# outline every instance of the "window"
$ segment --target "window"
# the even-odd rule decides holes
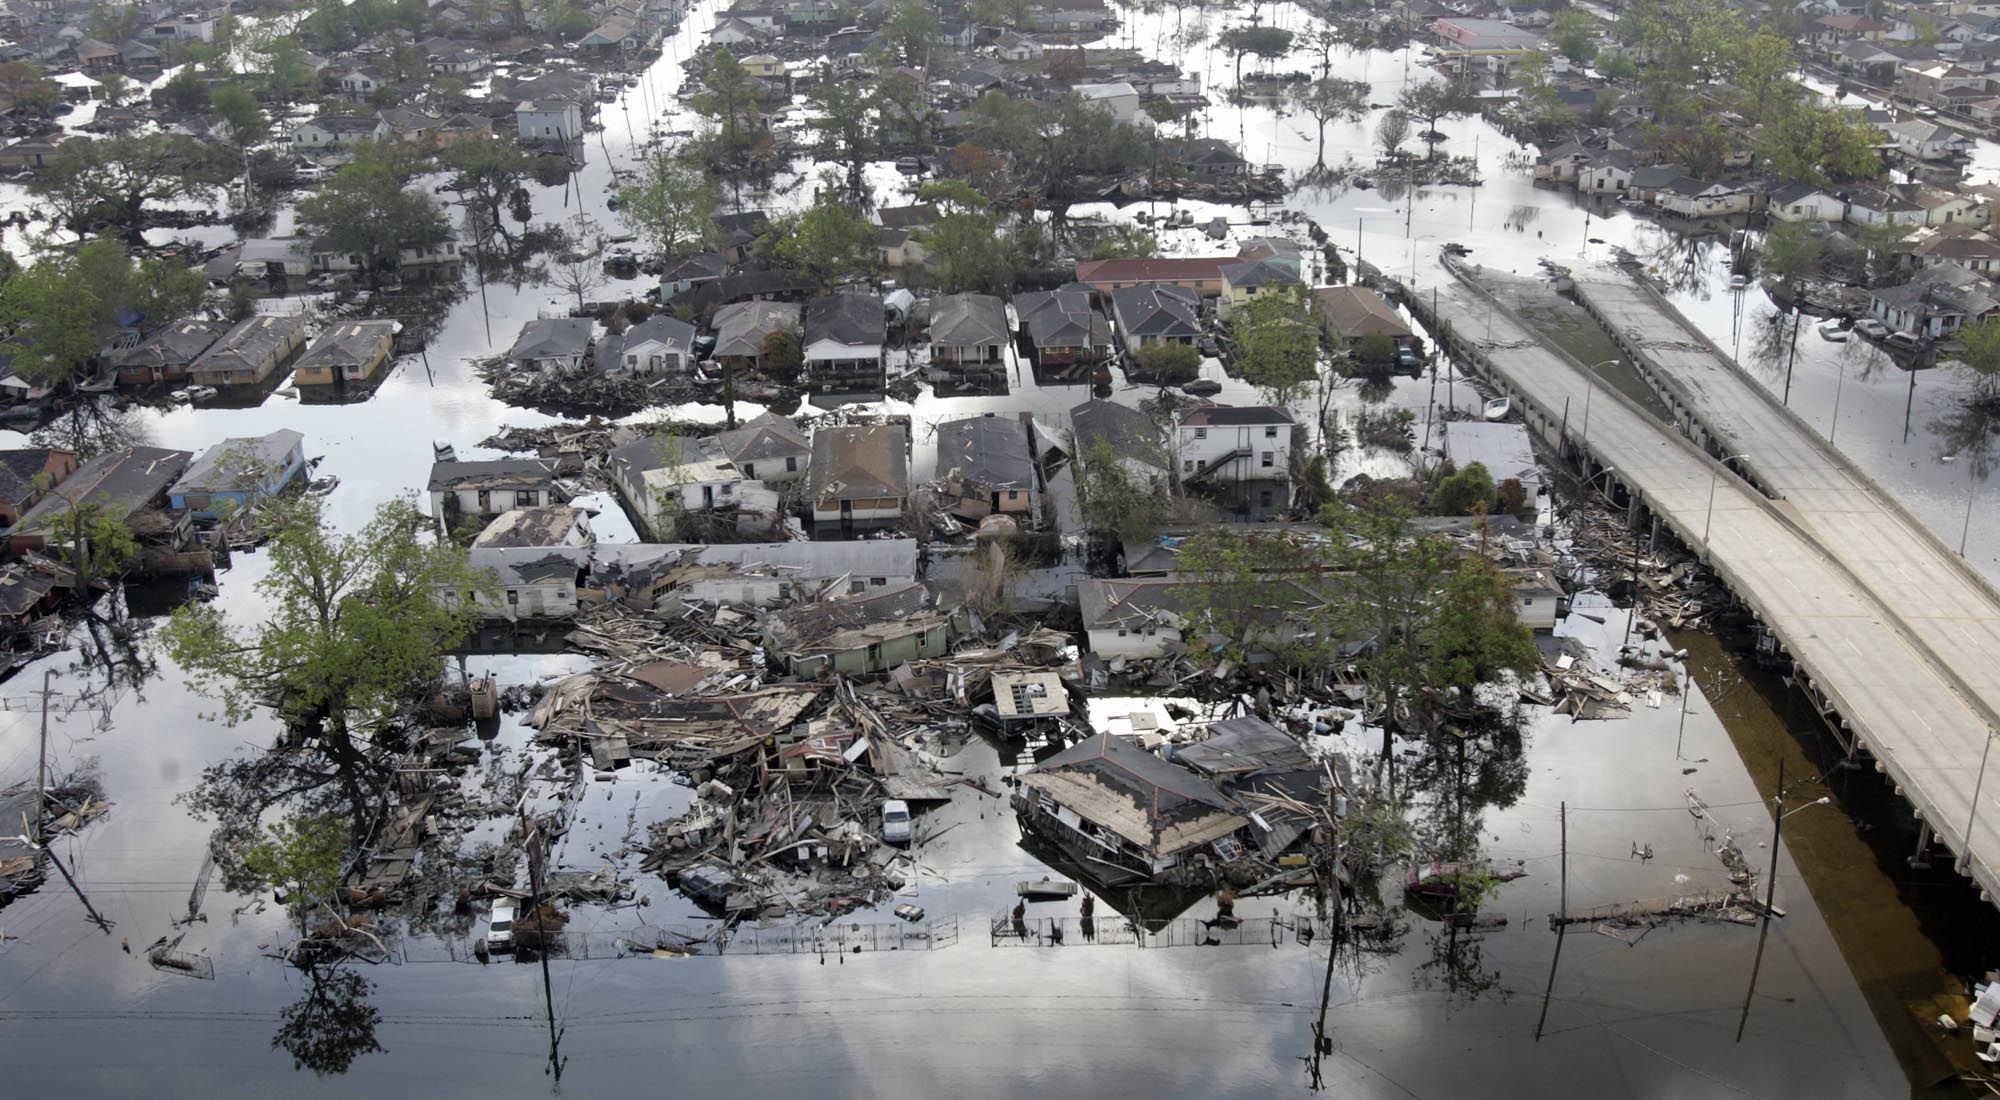
[[[1117,631],[1118,637],[1128,637],[1128,630],[1123,628],[1122,628]]]
[[[750,463],[746,463],[743,469],[744,475],[746,479],[755,479],[756,475],[754,469],[754,464]]]
[[[1273,493],[1269,490],[1260,491],[1259,507],[1269,508],[1273,502]]]
[[[1276,426],[1267,426],[1264,430],[1264,438],[1269,439],[1273,439],[1277,438],[1278,430]]]
[[[1207,437],[1207,429],[1204,427],[1196,427],[1194,430],[1194,438],[1198,440],[1205,440]]]
[[[797,466],[797,459],[793,456],[788,456],[785,461],[786,463],[786,472],[796,472]]]
[[[1273,468],[1275,464],[1275,452],[1268,450],[1261,452],[1260,464],[1262,468]]]
[[[874,577],[869,579],[869,585],[873,587],[886,587],[887,577]]]
[[[1183,459],[1183,472],[1192,472],[1195,467],[1195,462],[1191,459]]]
[[[516,491],[516,498],[515,507],[534,507],[540,504],[540,495],[538,491],[530,490]]]
[[[518,607],[520,600],[520,594],[518,589],[507,589],[507,599],[510,607]]]

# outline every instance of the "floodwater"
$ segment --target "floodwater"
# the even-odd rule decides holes
[[[1779,852],[1778,920],[1750,990],[1757,929],[1695,921],[1612,935],[1578,924],[1558,942],[1549,913],[1599,906],[1720,886],[1723,871],[1712,850],[1726,832],[1761,869],[1771,834],[1759,794],[1709,707],[1697,698],[1676,757],[1678,714],[1671,699],[1614,723],[1531,717],[1520,736],[1472,762],[1468,808],[1440,794],[1457,784],[1429,776],[1430,813],[1476,813],[1487,854],[1528,874],[1499,888],[1486,914],[1507,916],[1505,929],[1458,933],[1412,915],[1336,959],[1321,1079],[1338,1096],[1886,1096],[1909,1090],[1894,1053],[1787,852]],[[317,1014],[310,1067],[274,1043],[289,1010],[332,1004],[261,950],[286,936],[281,912],[211,884],[184,930],[208,830],[174,803],[208,763],[268,745],[277,731],[261,716],[234,728],[216,722],[150,638],[156,621],[117,615],[0,687],[0,784],[33,777],[36,723],[32,693],[52,671],[51,772],[94,771],[115,809],[60,848],[113,930],[100,933],[58,878],[0,914],[0,1027],[16,1089],[81,1094],[516,1094],[548,1087],[540,967],[464,963],[464,939],[410,941],[400,964],[354,968],[367,983],[362,1008]],[[922,871],[901,897],[928,909],[933,950],[663,960],[591,956],[553,962],[548,998],[562,1027],[563,1087],[593,1094],[669,1080],[676,1095],[1012,1094],[1035,1088],[1076,1095],[1266,1096],[1305,1093],[1328,937],[1224,946],[993,946],[984,923],[1013,902],[1012,882],[1044,874],[1001,803],[980,797],[923,817]],[[152,443],[198,450],[223,437],[297,427],[343,485],[331,498],[336,523],[357,527],[384,496],[421,489],[438,438],[470,457],[495,428],[549,419],[493,402],[469,362],[506,348],[524,321],[566,305],[553,287],[468,282],[421,358],[406,358],[366,404],[146,410],[130,420]],[[1537,258],[1609,254],[1585,236],[1639,247],[1655,230],[1622,214],[1589,226],[1567,195],[1536,189],[1503,162],[1518,149],[1478,119],[1444,123],[1452,153],[1479,152],[1487,187],[1419,189],[1409,208],[1379,191],[1303,194],[1288,202],[1376,264],[1437,280],[1436,246],[1458,239],[1483,263],[1532,275]],[[536,191],[537,221],[560,220],[581,205],[605,226],[611,162],[630,165],[648,119],[673,103],[680,63],[714,21],[714,0],[697,7],[640,87],[603,111],[576,188]],[[638,769],[586,789],[558,864],[588,871],[621,842],[628,811],[669,812],[683,789]],[[949,416],[1028,410],[1057,429],[1088,390],[1015,377],[1007,395],[884,403],[917,421],[915,471],[928,470],[928,424]],[[1216,100],[1207,131],[1243,141],[1247,157],[1307,168],[1313,155],[1306,123]],[[655,882],[649,908],[578,914],[592,944],[648,926],[692,924],[696,916]],[[1179,17],[1127,9],[1117,40],[1192,60],[1212,89],[1231,67],[1206,48],[1158,48]],[[1335,52],[1336,70],[1375,81],[1374,102],[1389,103],[1413,69],[1403,53]],[[575,656],[471,656],[509,685],[576,670]],[[179,948],[214,960],[213,983],[150,968],[144,947],[186,931]],[[219,609],[254,617],[261,558],[246,554],[222,578]],[[1403,379],[1383,392],[1343,390],[1343,413],[1383,400],[1422,414],[1429,384]],[[1372,158],[1372,120],[1328,129],[1329,160]],[[1615,649],[1619,613],[1602,607],[1566,626]],[[1004,767],[992,746],[971,742],[951,766],[995,778]],[[493,744],[504,765],[525,760],[526,733],[510,718]],[[1309,904],[1254,898],[1237,913],[1293,921]],[[1347,453],[1339,473],[1396,471],[1395,456]],[[1183,914],[1167,939],[1199,940],[1186,921],[1213,914],[1205,899]],[[1286,5],[1264,9],[1279,26],[1303,27],[1303,13]],[[884,195],[899,177],[880,164],[869,173]],[[841,925],[893,922],[885,911],[862,912]],[[1711,808],[1700,820],[1688,813],[1689,788]],[[1221,400],[1251,401],[1247,388],[1229,382]],[[716,419],[720,409],[695,407],[674,415]],[[804,202],[809,181],[775,198]]]

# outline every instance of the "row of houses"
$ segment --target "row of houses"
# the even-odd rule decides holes
[[[397,323],[384,320],[344,320],[331,325],[308,344],[306,319],[296,315],[256,315],[234,325],[203,319],[180,320],[139,337],[135,332],[115,343],[100,356],[102,366],[122,388],[187,383],[223,387],[261,385],[298,354],[292,381],[300,386],[362,385],[375,381],[391,359]]]

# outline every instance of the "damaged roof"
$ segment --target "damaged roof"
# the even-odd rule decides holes
[[[434,462],[427,489],[433,492],[467,489],[541,488],[552,484],[553,476],[549,468],[538,461],[526,459],[503,459],[499,460]]]
[[[1313,767],[1313,761],[1295,738],[1256,716],[1244,716],[1210,724],[1208,738],[1195,744],[1176,748],[1173,754],[1176,762],[1211,777],[1240,776],[1264,772],[1287,771]]]
[[[161,496],[186,468],[193,456],[190,452],[140,446],[109,453],[86,462],[61,483],[62,494],[50,494],[23,515],[14,530],[18,532],[40,532],[73,505],[96,508],[104,515],[129,523],[131,517]]]
[[[523,548],[561,545],[576,528],[585,522],[583,510],[565,505],[547,505],[509,510],[492,521],[474,540],[472,548]]]
[[[903,424],[847,425],[822,428],[814,434],[809,479],[816,500],[902,498],[908,494],[908,438]]]
[[[303,443],[303,435],[296,430],[280,429],[259,437],[234,437],[212,446],[202,454],[170,488],[170,494],[243,492],[261,489],[269,478],[287,468],[292,454]]]
[[[723,432],[715,437],[725,454],[739,465],[767,458],[791,456],[811,451],[810,439],[791,420],[773,413],[767,412],[735,429]]]
[[[868,589],[854,595],[818,602],[798,604],[773,614],[769,622],[769,633],[778,646],[794,656],[808,650],[845,649],[843,636],[864,629],[913,619],[925,611],[929,603],[929,592],[921,583],[908,582],[900,585]],[[935,616],[920,616],[920,621],[927,626]]]
[[[884,310],[881,298],[873,293],[844,292],[816,298],[806,304],[804,314],[805,342],[808,346],[823,341],[831,341],[845,347],[867,347],[881,345],[885,334]]]
[[[1248,819],[1206,779],[1163,760],[1110,733],[1098,733],[1049,758],[1020,778],[1021,784],[1039,792],[1083,818],[1156,855],[1170,855],[1225,837],[1239,830]]]
[[[1035,483],[1034,463],[1025,432],[1018,421],[988,414],[983,416],[940,422],[936,428],[937,456],[937,476],[944,479],[956,478],[989,490],[1031,490]]]

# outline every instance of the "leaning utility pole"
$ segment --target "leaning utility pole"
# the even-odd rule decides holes
[[[547,1072],[553,1076],[555,1085],[559,1087],[564,1062],[559,1053],[560,1032],[554,1019],[551,982],[548,956],[550,932],[543,918],[543,891],[546,854],[546,836],[537,824],[531,824],[524,811],[524,826],[527,832],[531,893],[529,912],[533,915],[537,939],[537,952],[540,958],[550,1045]],[[518,941],[519,918],[516,925]]]
[[[1535,1033],[1535,1039],[1538,1043],[1543,1032],[1565,934],[1569,923],[1567,905],[1567,842],[1566,799],[1560,805],[1560,848],[1560,907],[1563,919],[1557,928],[1558,939],[1552,959],[1543,1002]]]
[[[46,669],[41,696],[41,709],[35,814],[31,829],[36,844],[41,847],[45,839],[43,824],[46,813],[47,742],[48,736],[48,702],[51,692],[50,685],[54,669]]]

